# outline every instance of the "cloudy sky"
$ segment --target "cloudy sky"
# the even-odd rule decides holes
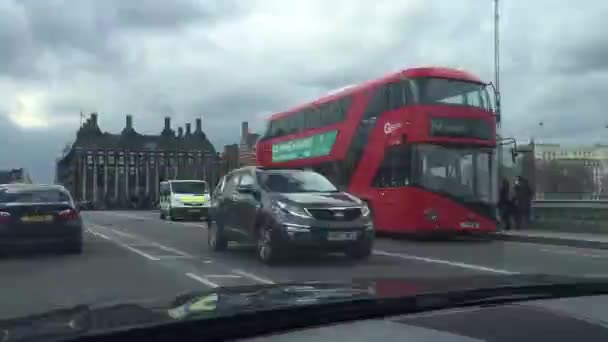
[[[66,143],[72,142],[79,123],[79,111],[99,111],[101,130],[116,132],[123,128],[125,113],[133,114],[135,128],[141,133],[156,133],[162,129],[164,115],[172,115],[174,127],[203,116],[203,128],[217,148],[238,140],[239,122],[246,119],[258,130],[265,115],[306,101],[337,88],[411,66],[440,65],[466,68],[490,82],[493,64],[493,5],[491,0],[383,0],[369,1],[209,0],[193,1],[139,0],[1,0],[0,5],[0,153],[0,168],[26,166],[37,181],[51,181],[54,159]],[[503,126],[506,135],[527,138],[532,135],[551,141],[584,142],[608,141],[608,116],[601,109],[607,102],[608,68],[607,1],[582,0],[578,2],[549,0],[510,0],[501,2]]]

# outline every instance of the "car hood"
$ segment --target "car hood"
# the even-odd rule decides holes
[[[241,286],[184,294],[170,300],[153,300],[146,302],[84,305],[52,311],[42,314],[0,321],[0,342],[32,340],[54,340],[107,331],[154,325],[189,319],[203,319],[303,305],[307,306],[347,302],[358,300],[378,300],[392,298],[413,297],[426,294],[437,294],[458,291],[539,285],[562,284],[576,284],[590,280],[586,278],[535,275],[494,275],[488,276],[456,277],[424,279],[367,279],[344,283],[309,282],[271,285]]]
[[[341,192],[330,192],[326,193],[277,193],[273,195],[274,199],[283,201],[293,205],[302,206],[311,206],[323,208],[330,207],[351,207],[360,205],[361,201],[355,197],[347,193]]]

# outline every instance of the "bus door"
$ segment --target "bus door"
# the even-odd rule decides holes
[[[371,204],[373,212],[375,225],[382,231],[392,231],[403,230],[403,225],[407,223],[403,220],[408,216],[405,214],[409,209],[410,205],[409,201],[414,200],[406,196],[406,189],[410,184],[411,157],[412,159],[411,145],[405,144],[400,144],[386,147],[383,159],[372,181],[372,199]]]

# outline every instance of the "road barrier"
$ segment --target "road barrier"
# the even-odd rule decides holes
[[[535,200],[532,205],[531,219],[532,223],[532,228],[538,229],[564,231],[577,232],[600,233],[608,233],[608,200],[576,200],[554,199],[549,199],[545,200]]]

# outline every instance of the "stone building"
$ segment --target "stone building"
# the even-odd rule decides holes
[[[149,207],[158,201],[159,181],[166,179],[203,179],[213,187],[219,176],[220,160],[214,148],[202,130],[202,122],[200,118],[196,120],[196,126],[193,132],[190,123],[186,124],[185,132],[180,126],[177,133],[171,128],[171,121],[169,117],[165,118],[164,127],[159,135],[147,135],[138,133],[134,128],[132,115],[127,115],[125,126],[120,134],[113,134],[100,130],[97,113],[93,113],[80,128],[77,133],[75,142],[64,153],[57,162],[56,173],[56,181],[69,189],[76,200],[93,202],[100,207],[115,207],[119,208],[140,207]]]
[[[259,134],[249,132],[248,123],[246,121],[241,123],[241,138],[239,146],[239,167],[252,165],[256,165],[256,144],[260,136]]]

